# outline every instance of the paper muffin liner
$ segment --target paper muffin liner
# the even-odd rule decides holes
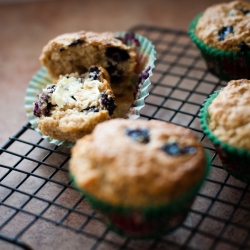
[[[197,37],[195,33],[195,29],[199,19],[203,14],[203,12],[194,18],[191,23],[189,27],[189,34],[192,40],[200,51],[205,61],[210,72],[219,78],[228,81],[232,80],[245,78],[246,79],[250,79],[250,51],[246,52],[237,51],[237,52],[230,51],[220,50],[211,46],[209,46],[204,43]]]
[[[134,87],[133,100],[129,106],[124,116],[119,118],[133,119],[137,119],[140,115],[140,110],[146,105],[144,100],[149,94],[148,87],[151,83],[150,78],[152,75],[152,71],[154,67],[154,63],[156,58],[156,52],[154,47],[151,41],[144,37],[138,34],[135,34],[135,38],[139,41],[140,45],[137,52],[137,62],[136,73],[139,77],[138,78],[138,82],[134,83]],[[73,146],[75,143],[73,142],[57,140],[50,137],[42,134],[38,127],[38,117],[34,116],[33,111],[33,103],[38,101],[37,95],[49,84],[52,84],[52,80],[48,74],[46,68],[42,67],[41,69],[37,71],[30,81],[26,90],[25,101],[25,108],[28,119],[34,129],[45,139],[49,142],[57,145],[58,146],[63,145],[68,148]],[[118,32],[114,35],[123,38],[130,33],[124,32]],[[116,101],[117,99],[120,97],[116,97]]]
[[[205,101],[201,110],[200,114],[200,118],[201,126],[205,135],[206,135],[213,144],[221,160],[222,164],[226,171],[228,171],[231,175],[240,180],[247,183],[250,183],[250,152],[245,149],[238,149],[237,147],[229,145],[228,143],[222,141],[213,134],[209,127],[209,120],[210,118],[208,110],[209,106],[212,102],[218,95],[220,90],[213,94],[207,99]]]
[[[99,200],[84,191],[76,182],[74,176],[70,173],[71,178],[74,185],[86,198],[92,206],[94,210],[98,211],[102,215],[101,219],[108,228],[113,231],[122,236],[140,239],[148,239],[164,235],[176,229],[184,221],[197,194],[210,170],[210,157],[207,151],[206,154],[206,164],[204,173],[199,182],[196,183],[193,187],[180,197],[168,204],[159,206],[151,206],[140,208],[136,208],[120,206],[116,206]]]

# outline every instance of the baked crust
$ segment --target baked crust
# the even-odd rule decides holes
[[[207,8],[202,16],[199,20],[197,24],[195,32],[198,38],[207,45],[216,48],[223,50],[230,51],[238,51],[246,48],[245,45],[250,46],[250,4],[246,2],[240,1],[233,1],[231,2],[212,5],[211,7]]]
[[[104,202],[108,202],[109,204],[134,207],[142,207],[166,204],[178,198],[187,192],[203,178],[205,167],[205,154],[203,148],[191,131],[182,127],[172,124],[160,121],[153,120],[149,121],[139,120],[134,120],[114,119],[97,125],[92,133],[77,141],[76,145],[72,149],[72,156],[70,162],[70,171],[79,187],[89,194]],[[163,150],[164,144],[176,141],[183,148],[191,146],[195,148],[195,153],[171,156]],[[145,129],[149,131],[149,143],[143,143],[136,141],[126,134],[127,129]]]
[[[126,46],[121,40],[114,37],[114,33],[108,32],[98,33],[87,31],[79,31],[79,32],[63,34],[48,42],[48,43],[43,49],[40,59],[42,65],[46,66],[48,72],[53,79],[58,79],[60,75],[64,75],[77,72],[80,74],[85,73],[90,66],[95,65],[99,65],[105,68],[110,75],[111,81],[111,85],[115,94],[121,94],[131,83],[130,79],[134,72],[136,64],[136,54],[134,46]]]
[[[38,127],[41,131],[43,135],[47,135],[54,139],[65,140],[73,142],[85,135],[91,133],[91,132],[97,124],[106,120],[116,117],[116,111],[114,112],[103,105],[102,100],[102,95],[104,95],[108,98],[113,101],[115,97],[109,83],[109,76],[105,69],[101,67],[92,67],[100,69],[98,80],[86,82],[86,79],[89,79],[90,73],[81,76],[82,80],[82,83],[76,83],[80,86],[75,93],[74,96],[68,97],[69,101],[61,103],[66,98],[62,95],[68,90],[66,86],[59,96],[59,101],[55,102],[53,96],[48,93],[48,87],[52,86],[54,85],[48,85],[46,89],[44,89],[39,99],[40,108],[38,109],[38,113],[35,109],[34,114],[37,113],[39,117],[38,122]],[[80,79],[78,74],[73,74],[66,76],[75,79]],[[44,97],[49,100],[43,103],[44,98],[43,94],[48,97]],[[57,82],[55,88],[59,86]],[[50,110],[46,110],[48,106]],[[110,108],[116,108],[114,106]],[[94,83],[92,87],[92,82]]]
[[[208,108],[209,115],[210,117],[209,122],[209,126],[214,135],[222,141],[227,143],[240,149],[244,148],[250,151],[250,108],[250,81],[245,79],[235,80],[230,81],[226,87],[220,91],[217,97],[213,100],[211,104]]]

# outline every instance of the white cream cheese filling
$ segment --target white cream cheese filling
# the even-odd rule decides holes
[[[91,106],[97,105],[99,101],[100,97],[101,94],[99,90],[99,85],[102,83],[98,80],[92,80],[88,78],[84,79],[82,78],[78,78],[71,76],[69,77],[62,77],[58,82],[56,85],[55,91],[53,93],[51,97],[51,102],[53,105],[57,105],[61,108],[63,108],[67,103],[71,103],[79,101],[81,104],[82,109],[85,109]]]

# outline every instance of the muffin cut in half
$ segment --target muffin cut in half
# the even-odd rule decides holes
[[[53,79],[58,79],[60,75],[64,75],[76,72],[80,74],[85,73],[91,65],[99,65],[106,69],[110,76],[111,85],[115,95],[122,94],[127,87],[131,85],[131,78],[135,71],[137,55],[136,51],[138,39],[129,39],[130,43],[124,39],[116,38],[114,34],[110,32],[98,33],[87,31],[79,31],[81,32],[69,33],[61,35],[48,42],[48,43],[43,49],[40,59],[41,63],[45,66]]]
[[[56,83],[48,85],[38,96],[39,101],[34,103],[34,115],[38,117],[38,127],[44,135],[50,136],[52,139],[63,140],[73,142],[85,135],[91,132],[98,123],[115,117],[115,111],[116,107],[114,95],[109,83],[109,76],[106,70],[99,66],[91,66],[87,74],[79,75],[78,73],[61,76]]]

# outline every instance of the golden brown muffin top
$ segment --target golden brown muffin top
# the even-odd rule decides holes
[[[187,192],[200,181],[204,174],[205,166],[205,154],[203,148],[191,131],[179,126],[165,122],[153,120],[149,121],[141,120],[135,120],[115,119],[98,125],[91,135],[86,136],[78,141],[72,149],[72,156],[70,162],[70,170],[75,179],[77,185],[89,194],[102,201],[115,205],[138,207],[166,204],[178,198]]]
[[[106,32],[98,33],[90,31],[86,31],[82,30],[82,31],[75,32],[62,34],[49,41],[47,45],[45,46],[43,50],[47,50],[47,47],[51,46],[55,43],[61,45],[61,49],[66,48],[69,46],[74,46],[78,44],[89,43],[97,45],[97,46],[101,44],[111,45],[120,46],[124,48],[128,48],[122,41],[116,38],[115,39],[115,34],[111,32]]]
[[[250,30],[250,4],[246,2],[240,1],[232,1],[232,2],[213,5],[205,10],[204,14],[202,16],[199,20],[197,24],[195,32],[198,38],[206,44],[206,45],[223,50],[230,51],[246,51],[250,49]]]
[[[221,141],[229,143],[231,146],[235,146],[238,148],[244,148],[250,151],[250,85],[250,81],[245,79],[235,80],[230,81],[226,87],[222,89],[216,98],[212,102],[208,109],[210,117],[209,126],[215,136],[219,138]]]
[[[41,64],[47,67],[48,72],[53,79],[57,79],[60,74],[64,75],[68,73],[76,73],[74,72],[82,73],[80,66],[83,68],[89,67],[92,65],[98,65],[102,66],[106,68],[103,61],[105,56],[106,50],[108,48],[113,48],[121,50],[125,53],[125,59],[123,61],[130,62],[134,71],[136,63],[136,58],[135,45],[128,46],[120,39],[115,37],[115,33],[109,32],[96,33],[96,32],[82,30],[82,31],[75,32],[62,34],[49,41],[43,48],[42,52],[39,58]],[[116,49],[115,51],[111,51],[116,57]],[[70,69],[70,64],[74,68]],[[60,69],[55,68],[60,66]]]

